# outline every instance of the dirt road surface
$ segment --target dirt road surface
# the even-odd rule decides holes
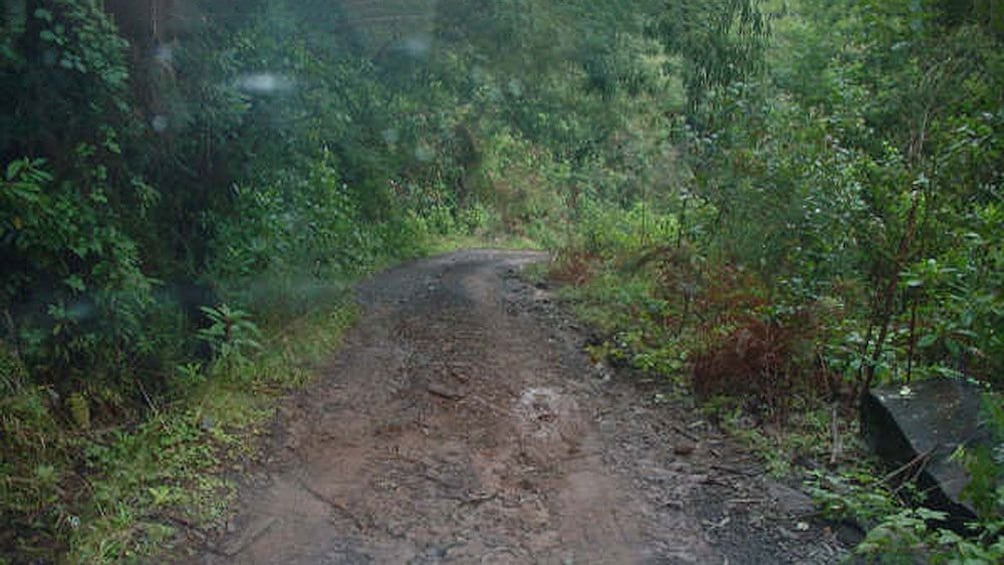
[[[524,266],[549,259],[542,253],[473,250],[412,262],[384,272],[361,285],[357,293],[364,312],[321,380],[281,405],[271,448],[260,468],[242,479],[237,515],[203,553],[182,560],[194,563],[358,564],[407,563],[543,564],[700,563],[832,563],[846,553],[827,528],[809,518],[813,508],[800,491],[767,479],[757,459],[714,431],[682,403],[655,403],[653,391],[588,360],[582,349],[588,334],[555,304],[547,285],[531,285],[518,276]]]

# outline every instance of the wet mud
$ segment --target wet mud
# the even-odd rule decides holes
[[[847,552],[824,524],[811,520],[812,505],[800,490],[768,479],[757,459],[708,426],[686,403],[655,403],[653,390],[590,360],[582,350],[588,333],[556,305],[551,289],[526,283],[518,274],[526,265],[549,260],[544,253],[470,250],[405,264],[375,276],[357,289],[363,313],[319,381],[286,400],[279,409],[272,442],[259,466],[242,479],[236,512],[225,531],[182,562],[211,564],[526,563],[833,563]]]

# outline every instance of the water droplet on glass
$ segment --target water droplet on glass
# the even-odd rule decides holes
[[[271,94],[283,91],[291,90],[293,86],[293,81],[287,77],[274,73],[264,72],[246,75],[240,78],[237,83],[238,88],[248,92],[259,94]]]
[[[155,132],[159,133],[163,133],[167,129],[168,125],[168,120],[166,116],[160,115],[155,115],[151,121],[151,126]]]
[[[416,159],[420,161],[425,162],[432,160],[435,156],[435,152],[429,145],[421,144],[416,147],[414,154]]]
[[[81,321],[89,319],[94,315],[95,311],[93,305],[85,301],[78,301],[68,308],[66,312],[69,318],[77,321]]]
[[[160,45],[155,48],[153,56],[155,61],[163,65],[167,65],[173,62],[173,49],[167,45]]]
[[[481,84],[487,81],[487,76],[484,70],[479,66],[475,65],[470,72],[470,77],[472,81],[476,83]]]
[[[409,55],[416,58],[424,58],[430,50],[431,46],[431,41],[428,37],[416,36],[412,36],[402,41],[400,46],[403,51]]]
[[[399,135],[398,131],[394,128],[388,128],[381,132],[382,137],[387,144],[392,144],[396,143],[399,139]]]

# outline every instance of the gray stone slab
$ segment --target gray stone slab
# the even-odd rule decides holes
[[[980,422],[982,392],[977,385],[957,379],[933,379],[900,386],[873,389],[863,400],[861,410],[862,433],[871,450],[895,468],[902,468],[902,478],[915,477],[920,488],[927,493],[926,506],[948,512],[957,524],[975,518],[974,506],[960,497],[970,478],[960,463],[950,458],[958,447],[990,443],[990,433]]]

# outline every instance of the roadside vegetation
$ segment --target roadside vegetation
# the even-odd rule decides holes
[[[968,536],[938,527],[917,493],[891,485],[855,446],[857,399],[871,387],[929,378],[969,378],[996,392],[1004,388],[1004,44],[1004,12],[994,1],[952,0],[454,1],[368,5],[330,0],[153,1],[7,0],[0,24],[0,391],[0,524],[0,561],[114,562],[145,557],[169,547],[177,531],[220,528],[234,483],[273,418],[275,399],[309,381],[353,318],[352,283],[376,268],[410,257],[458,246],[538,246],[557,253],[549,276],[565,282],[564,296],[601,337],[589,349],[594,359],[663,380],[668,394],[693,395],[714,422],[748,439],[776,473],[801,476],[811,484],[827,518],[852,519],[870,530],[858,550],[874,559],[997,562],[1003,557],[1004,455],[999,449],[959,453],[974,479],[968,493],[982,516]],[[1004,408],[990,395],[986,417],[1004,434]]]

